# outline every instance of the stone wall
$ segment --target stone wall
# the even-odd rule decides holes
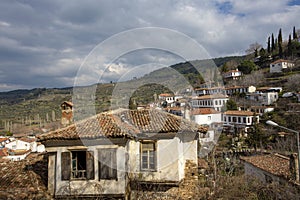
[[[178,187],[174,187],[164,192],[160,191],[132,191],[132,196],[130,196],[135,198],[133,199],[161,199],[172,200],[176,199],[180,200],[191,199],[207,199],[209,194],[209,188],[205,188],[201,187],[199,183],[198,170],[198,164],[191,160],[187,160],[185,164],[185,174],[184,179],[180,182]]]

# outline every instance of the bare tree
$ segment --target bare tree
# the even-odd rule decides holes
[[[247,54],[251,54],[255,53],[256,55],[254,56],[258,56],[257,55],[258,50],[262,48],[262,45],[256,42],[252,44],[251,43],[249,47],[246,51]]]
[[[293,75],[289,77],[288,78],[286,83],[285,84],[286,89],[289,91],[299,92],[300,90],[300,74],[296,74],[294,75]]]

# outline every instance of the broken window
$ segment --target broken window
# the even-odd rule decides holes
[[[93,152],[89,151],[72,151],[68,152],[62,152],[61,157],[61,172],[62,180],[68,180],[73,179],[71,180],[82,179],[86,179],[91,180],[89,179],[94,179],[94,159]]]
[[[106,149],[100,149],[98,152],[99,171],[99,179],[116,179],[117,181],[117,159],[116,150],[118,149],[112,148],[108,148]]]
[[[153,142],[141,142],[141,170],[149,171],[153,171],[156,170],[156,152],[155,143]]]

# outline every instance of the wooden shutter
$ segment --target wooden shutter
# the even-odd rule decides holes
[[[87,179],[90,180],[94,179],[95,175],[94,177],[94,152],[92,151],[87,151],[86,154],[86,167],[87,175]]]
[[[111,149],[110,153],[111,157],[110,155],[111,159],[111,179],[117,179],[117,162],[116,149]]]
[[[64,180],[70,180],[71,170],[71,165],[70,167],[71,163],[70,152],[62,152],[61,155],[61,179]]]
[[[101,149],[98,154],[99,166],[99,179],[117,179],[117,162],[116,153],[116,149]]]

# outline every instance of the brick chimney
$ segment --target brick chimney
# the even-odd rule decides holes
[[[66,101],[61,104],[61,109],[62,113],[61,122],[62,126],[64,126],[64,127],[69,125],[73,123],[73,103],[71,102]]]
[[[299,168],[298,157],[297,153],[294,153],[290,155],[290,168],[291,176],[292,180],[296,180],[294,181],[299,182]]]

